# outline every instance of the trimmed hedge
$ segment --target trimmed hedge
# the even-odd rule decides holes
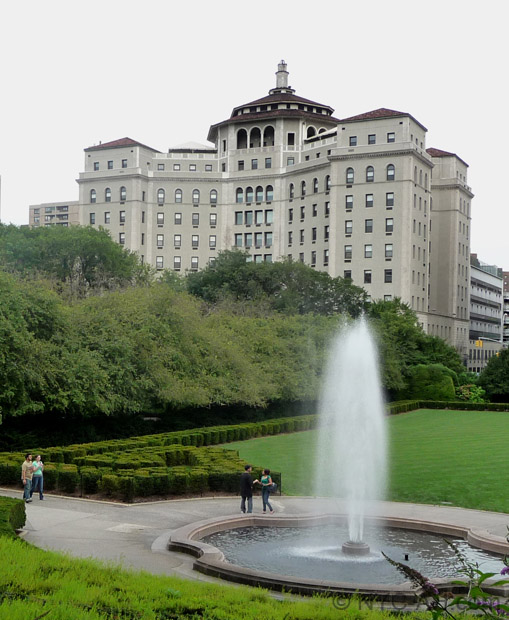
[[[5,497],[0,497],[0,535],[15,537],[16,535],[16,530],[20,529],[24,526],[26,521],[25,504],[23,500]]]

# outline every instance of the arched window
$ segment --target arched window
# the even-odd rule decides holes
[[[261,186],[257,186],[256,189],[256,202],[262,202],[263,200],[263,187]]]
[[[266,188],[266,200],[267,202],[271,202],[273,199],[273,187],[272,185],[268,185]]]
[[[301,183],[301,197],[305,197],[306,195],[306,183],[307,182],[303,181]]]
[[[313,193],[318,193],[318,180],[319,179],[315,178],[313,180]]]
[[[326,130],[326,129],[322,127],[322,128],[319,129],[318,134],[321,134],[325,132]]]
[[[366,182],[373,182],[374,180],[374,170],[373,166],[368,166],[366,169]]]
[[[388,181],[393,181],[395,178],[395,167],[393,164],[389,164],[387,167],[386,172],[387,172],[386,177]]]
[[[290,183],[289,188],[289,198],[292,199],[294,198],[294,184],[292,183]]]
[[[264,129],[263,140],[263,146],[274,146],[274,129],[272,126],[268,126]]]
[[[175,192],[175,203],[182,203],[182,190],[180,189],[176,189]]]
[[[254,199],[254,195],[253,188],[251,187],[247,187],[246,190],[246,202],[248,203],[252,203]]]
[[[96,198],[97,196],[96,191],[95,189],[91,189],[90,192],[90,203],[96,203]]]
[[[158,205],[163,205],[165,201],[165,193],[164,189],[160,188],[157,193],[157,201]]]
[[[120,188],[120,201],[122,202],[126,201],[126,188],[127,187],[123,186],[121,187]]]
[[[316,135],[316,129],[313,127],[311,126],[307,128],[306,138],[310,138]]]
[[[237,149],[240,149],[247,148],[247,131],[244,129],[240,129],[237,133]]]
[[[250,148],[256,148],[261,146],[261,133],[259,128],[253,128],[250,133],[250,137],[249,142]]]
[[[216,204],[217,202],[217,196],[218,198],[217,190],[214,189],[210,191],[210,203],[212,204]]]
[[[110,188],[106,188],[105,191],[105,202],[111,202],[111,190]]]
[[[331,187],[331,179],[330,175],[326,175],[325,180],[325,189],[327,192],[330,191]]]
[[[242,203],[244,198],[244,190],[241,188],[237,188],[236,191],[236,203]]]
[[[353,184],[354,182],[354,169],[350,167],[351,168],[347,168],[346,173],[346,183],[349,184]]]
[[[194,189],[192,193],[192,200],[193,204],[199,204],[200,200],[200,192],[198,189]]]

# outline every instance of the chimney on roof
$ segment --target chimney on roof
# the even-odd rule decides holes
[[[292,94],[296,91],[289,86],[288,85],[288,76],[287,65],[285,61],[282,59],[278,65],[278,70],[276,73],[276,87],[270,90],[269,94],[273,94],[288,93]]]

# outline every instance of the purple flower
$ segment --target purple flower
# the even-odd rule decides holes
[[[509,566],[504,566],[500,572],[501,575],[504,575],[509,574]]]

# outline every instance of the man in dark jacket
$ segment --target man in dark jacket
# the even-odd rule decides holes
[[[241,476],[240,488],[241,498],[241,512],[244,513],[246,512],[246,499],[247,501],[247,513],[252,513],[253,503],[253,486],[254,482],[251,475],[252,469],[252,465],[245,465],[245,472]]]

